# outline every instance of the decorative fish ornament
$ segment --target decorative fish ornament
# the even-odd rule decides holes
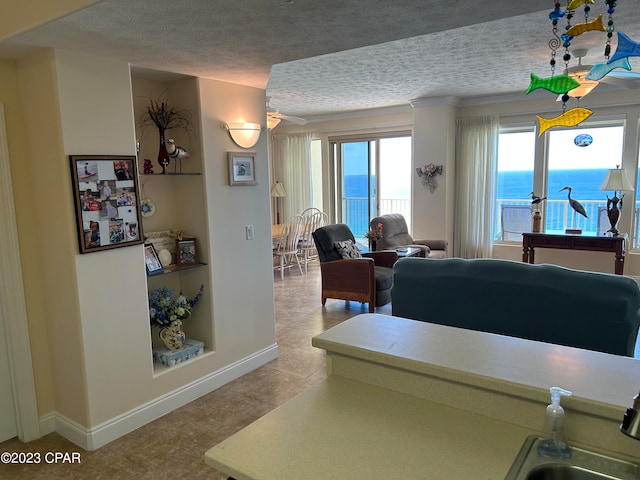
[[[585,78],[588,80],[597,81],[601,79],[616,68],[622,68],[630,71],[632,68],[628,59],[628,57],[623,57],[611,63],[603,62],[596,63],[591,69],[588,73]]]
[[[574,37],[582,34],[588,31],[598,30],[601,31],[605,31],[604,25],[602,21],[602,15],[599,15],[597,18],[589,22],[579,23],[566,30],[565,34]]]
[[[567,10],[574,10],[583,4],[594,4],[594,0],[572,0],[568,3],[567,8]]]
[[[530,74],[531,82],[525,94],[528,94],[535,89],[542,88],[550,91],[556,94],[563,94],[579,86],[581,84],[574,79],[566,75],[559,75],[547,78],[541,78],[532,73]]]
[[[578,125],[594,113],[590,110],[585,108],[575,108],[565,112],[561,115],[557,117],[549,119],[537,116],[539,127],[539,131],[538,136],[540,136],[547,130],[553,127],[560,126],[565,126],[569,127]]]
[[[630,39],[627,35],[622,32],[618,31],[618,40],[616,52],[614,54],[609,60],[608,63],[610,64],[621,58],[632,56],[640,56],[640,43]]]

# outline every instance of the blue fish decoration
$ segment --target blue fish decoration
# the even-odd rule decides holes
[[[640,43],[633,40],[626,35],[622,32],[618,31],[618,42],[616,51],[613,56],[609,59],[608,63],[610,64],[621,58],[632,56],[640,56]]]
[[[588,80],[596,81],[601,79],[613,70],[617,68],[622,68],[630,71],[632,68],[629,62],[628,57],[624,57],[610,63],[606,62],[600,62],[595,64],[588,73],[585,78]]]

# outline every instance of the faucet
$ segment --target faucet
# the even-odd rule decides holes
[[[620,428],[621,432],[630,437],[640,440],[640,393],[633,397],[634,402],[633,407],[629,407],[626,411]]]

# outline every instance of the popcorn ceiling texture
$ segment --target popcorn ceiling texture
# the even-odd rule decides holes
[[[397,0],[384,2],[368,0],[246,0],[231,2],[227,0],[106,0],[1,43],[0,52],[16,45],[46,46],[123,59],[135,67],[215,79],[267,89],[273,107],[288,115],[309,116],[409,104],[412,99],[444,96],[469,97],[524,92],[529,84],[529,72],[549,77],[551,26],[547,13],[554,7],[549,0],[498,0],[490,2],[474,0]],[[628,2],[621,2],[614,17],[616,26],[638,40],[640,33],[640,11]],[[603,60],[604,32],[589,32],[573,40],[574,47],[589,48],[589,53],[582,63],[591,64]],[[593,17],[604,9],[599,3],[592,7]],[[631,64],[640,71],[640,60],[632,56]],[[577,14],[574,24],[583,20]]]

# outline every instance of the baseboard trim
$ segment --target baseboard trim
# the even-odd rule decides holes
[[[278,354],[277,344],[270,346],[176,390],[151,401],[95,427],[89,429],[56,412],[51,413],[40,417],[40,429],[43,434],[50,433],[54,431],[86,450],[91,451],[97,449],[166,414],[252,371],[277,358]]]

